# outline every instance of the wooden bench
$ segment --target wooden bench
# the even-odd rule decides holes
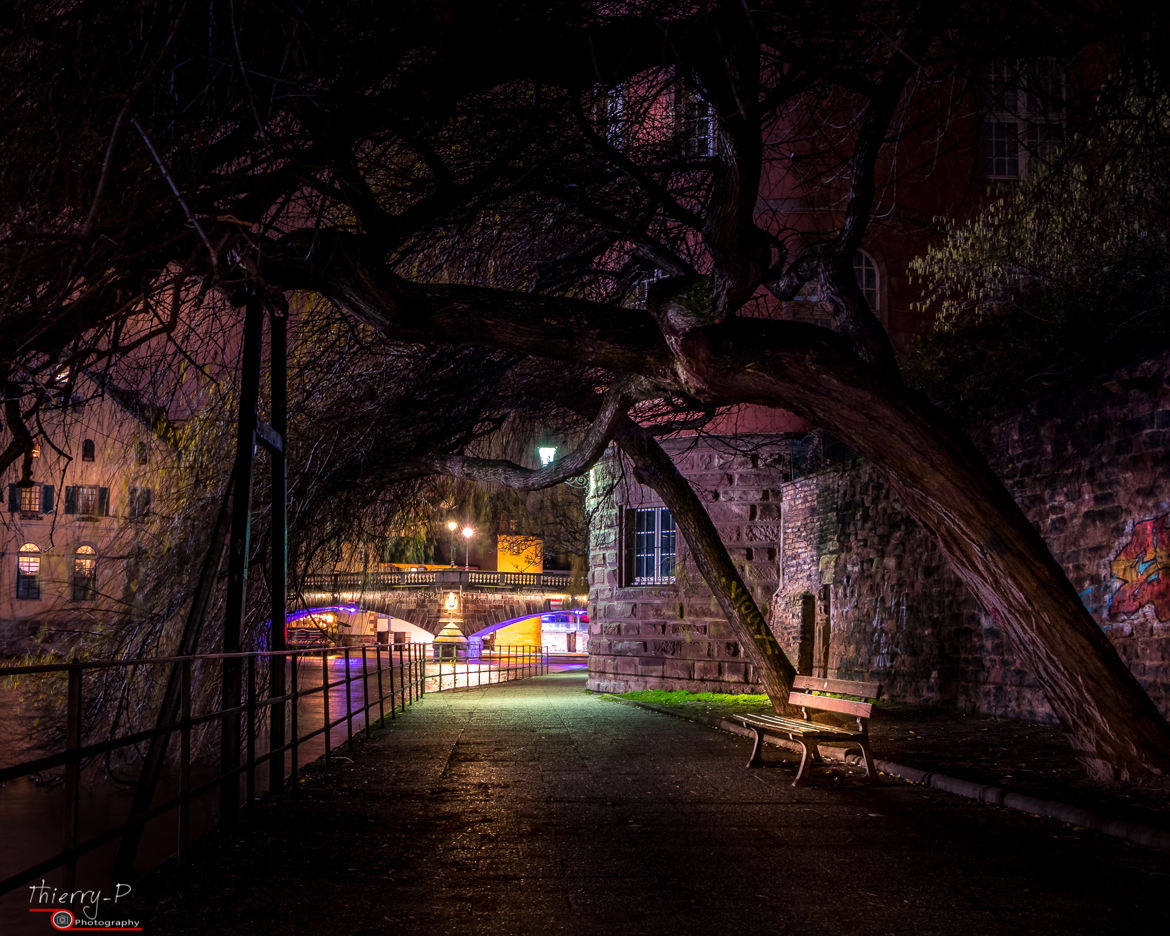
[[[793,785],[802,784],[809,761],[821,763],[818,744],[829,743],[860,747],[868,778],[875,779],[876,773],[868,743],[868,723],[873,707],[871,701],[879,697],[881,686],[876,682],[859,682],[819,677],[797,676],[787,703],[801,709],[804,717],[800,719],[780,715],[760,714],[736,715],[736,719],[755,731],[755,742],[747,767],[763,767],[761,752],[765,732],[782,736],[801,745],[802,757]],[[856,728],[810,720],[810,710],[852,716],[856,721]]]

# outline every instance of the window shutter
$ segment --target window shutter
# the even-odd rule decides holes
[[[53,485],[42,485],[42,513],[52,513],[54,508],[54,495],[55,489]]]
[[[139,489],[132,485],[128,490],[128,504],[127,515],[132,518],[139,516]]]
[[[75,514],[77,509],[76,506],[76,488],[73,486],[66,486],[64,490],[65,494],[64,498],[65,502],[64,512],[67,514]]]
[[[100,487],[98,493],[98,507],[97,514],[100,516],[109,516],[109,487]]]
[[[8,508],[9,512],[14,513],[19,512],[19,495],[17,485],[13,483],[8,485]]]
[[[139,510],[141,516],[146,516],[150,514],[151,510],[151,505],[152,491],[148,488],[142,488],[139,492]]]

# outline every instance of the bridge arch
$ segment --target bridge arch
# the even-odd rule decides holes
[[[502,624],[543,615],[571,615],[562,620],[546,619],[553,644],[563,649],[568,634],[578,632],[586,597],[571,594],[572,577],[564,573],[522,573],[439,569],[435,570],[329,574],[309,576],[300,582],[300,593],[290,597],[290,605],[301,604],[311,607],[350,607],[394,620],[408,622],[435,636],[453,616],[463,637],[500,632]],[[358,631],[373,633],[375,625],[366,621]],[[448,608],[453,595],[459,611],[453,615]],[[583,651],[585,642],[581,636],[575,641]]]
[[[317,643],[324,639],[341,643],[383,641],[390,643],[433,643],[442,632],[443,624],[429,621],[434,630],[401,617],[355,603],[320,605],[291,612],[286,616],[286,639],[292,644]],[[559,652],[585,652],[589,615],[583,607],[557,611],[531,610],[483,624],[484,610],[475,614],[479,627],[471,631],[466,620],[460,630],[468,643],[488,648],[510,646],[544,646]],[[379,632],[388,632],[386,637],[379,636]]]

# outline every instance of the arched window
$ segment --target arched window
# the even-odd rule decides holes
[[[72,597],[74,601],[93,601],[96,596],[96,551],[92,545],[81,545],[76,551],[74,561],[72,584]]]
[[[39,546],[32,543],[25,543],[18,548],[18,560],[16,598],[24,600],[36,600],[40,599],[39,572],[41,559]]]
[[[873,257],[864,251],[859,250],[854,254],[853,261],[854,270],[858,285],[871,311],[876,315],[880,313],[880,281],[878,269]]]
[[[83,440],[82,451],[82,460],[86,462],[92,462],[95,458],[95,445],[93,439],[88,438]]]

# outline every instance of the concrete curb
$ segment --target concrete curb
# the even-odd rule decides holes
[[[1004,807],[1099,832],[1148,847],[1170,851],[1170,830],[1105,817],[1086,809],[1057,801],[1042,799],[995,786],[971,781],[875,758],[875,765],[880,772],[914,784],[918,784],[983,803]],[[678,712],[667,707],[622,698],[604,693],[603,698],[751,738],[755,732],[738,723],[727,719]],[[857,763],[861,758],[854,752],[846,755],[847,748],[824,745],[820,748],[823,755],[845,763]],[[766,743],[799,752],[799,745],[782,738],[766,734]]]

